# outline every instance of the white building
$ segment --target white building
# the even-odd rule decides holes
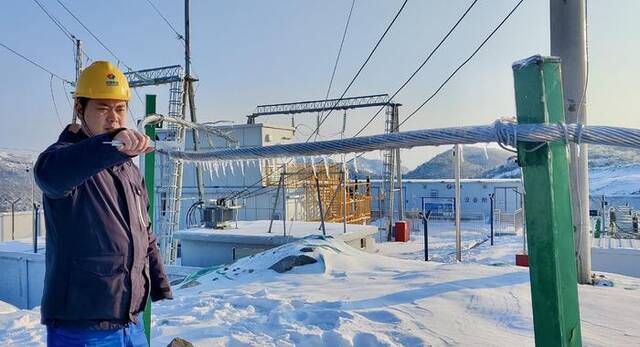
[[[461,179],[461,219],[488,220],[491,209],[491,195],[495,193],[494,209],[510,213],[522,207],[522,197],[523,187],[520,179]],[[455,179],[403,179],[403,185],[404,207],[407,212],[416,212],[430,210],[434,213],[453,216],[455,196]],[[386,200],[380,198],[384,182],[380,180],[372,180],[372,211],[386,211]],[[395,210],[397,213],[397,201]]]

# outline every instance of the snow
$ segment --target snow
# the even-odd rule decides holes
[[[231,222],[231,228],[225,229],[197,228],[180,231],[176,232],[176,235],[190,235],[209,236],[214,235],[239,237],[237,238],[254,236],[269,237],[277,237],[283,235],[283,224],[282,220],[273,220],[272,233],[268,233],[270,220],[256,220],[254,221],[238,221],[236,227],[235,222]],[[320,222],[288,221],[286,225],[287,229],[287,235],[296,238],[302,238],[311,235],[321,235]],[[347,224],[347,232],[358,233],[369,233],[377,231],[376,227],[368,225],[361,225]],[[325,223],[326,235],[338,236],[344,233],[343,224],[339,223]]]
[[[334,238],[309,237],[239,260],[231,265],[209,268],[200,275],[174,284],[174,300],[154,303],[152,321],[152,346],[165,346],[175,337],[181,337],[199,346],[410,346],[434,345],[532,346],[534,342],[528,269],[512,266],[514,254],[522,248],[521,235],[496,237],[493,248],[485,240],[488,232],[481,226],[470,224],[463,226],[463,263],[452,260],[453,232],[449,225],[431,223],[429,237],[431,258],[438,261],[423,262],[421,233],[412,235],[412,241],[407,243],[380,243],[378,253],[372,254],[359,251]],[[588,346],[640,345],[640,330],[636,325],[640,313],[640,279],[606,274],[615,286],[579,286],[583,341]],[[0,304],[0,345],[44,345],[44,329],[38,324],[39,310],[2,309]],[[286,256],[308,256],[318,261],[280,274],[268,268]]]

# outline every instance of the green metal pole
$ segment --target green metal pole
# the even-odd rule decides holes
[[[523,169],[523,176],[525,192],[526,223],[528,234],[530,276],[535,338],[536,346],[581,346],[581,334],[578,298],[576,263],[574,243],[567,148],[563,142],[553,142],[538,148],[539,144],[531,143],[518,143],[518,160]],[[560,58],[535,56],[513,65],[517,116],[519,124],[565,122]]]
[[[146,153],[144,160],[145,176],[145,182],[150,206],[149,211],[149,217],[151,221],[154,221],[154,192],[155,170],[155,152]],[[147,301],[143,315],[145,334],[150,346],[151,338],[151,300],[149,296]],[[146,95],[145,102],[145,114],[147,115],[156,113],[156,95]],[[155,141],[157,125],[147,125],[145,128],[145,134]]]

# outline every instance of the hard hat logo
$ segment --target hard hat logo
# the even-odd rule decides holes
[[[105,77],[107,77],[106,84],[108,86],[118,86],[119,84],[119,83],[116,78],[115,74],[111,73],[110,73]]]
[[[78,79],[75,95],[77,97],[82,97],[92,99],[103,99],[122,100],[126,101],[130,100],[130,88],[126,76],[116,66],[109,62],[105,61],[96,61],[84,70]]]

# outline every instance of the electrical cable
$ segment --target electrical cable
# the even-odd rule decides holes
[[[130,67],[123,61],[108,47],[104,44],[102,40],[89,29],[66,5],[65,7],[64,3],[60,0],[56,0],[78,23],[97,41],[100,45],[116,59],[118,65],[123,64],[128,70],[132,71],[134,70]]]
[[[397,19],[404,9],[408,1],[409,0],[405,0],[399,9],[394,16],[391,22],[387,26],[385,30],[365,60],[349,83],[342,93],[340,97],[336,100],[333,106],[334,107],[342,100],[355,81],[357,79],[364,68],[368,63],[382,41],[386,36]],[[305,142],[308,142],[315,134],[320,127],[324,122],[329,117],[333,110],[332,108],[319,123],[314,131],[308,137]],[[248,190],[256,186],[261,183],[264,179],[264,177],[242,190],[244,191]],[[234,196],[229,197],[234,199]]]
[[[0,42],[0,45],[12,53],[19,57],[35,66],[44,71],[50,75],[58,79],[71,85],[75,84],[69,81],[70,80],[65,79],[54,73],[48,69],[39,64],[23,55],[12,49],[4,44]]]
[[[464,19],[471,10],[476,4],[479,0],[474,0],[469,6],[466,10],[458,19],[445,35],[439,42],[430,52],[420,65],[418,67],[410,76],[392,95],[388,100],[393,100],[397,94],[405,88],[408,84],[430,60],[432,57],[450,36]],[[362,133],[373,121],[387,105],[383,105],[366,123],[360,130],[353,135],[355,137]]]
[[[326,92],[325,99],[323,105],[325,104],[329,98],[330,93],[333,83],[343,47],[348,29],[350,22],[353,10],[355,4],[355,0],[352,0],[351,6],[348,15],[347,19],[340,44],[339,49],[335,61],[329,84]],[[318,120],[318,127],[316,130],[316,140],[319,133],[319,126],[320,124]],[[319,111],[318,119],[320,120],[322,117],[322,111]]]
[[[430,96],[401,122],[399,123],[398,128],[409,120],[437,95],[452,78],[472,59],[493,36],[511,16],[519,7],[525,0],[520,0],[512,9],[492,31],[480,44],[468,58],[460,64]]]
[[[147,2],[154,10],[163,20],[176,35],[176,39],[180,40],[184,47],[184,36],[178,32],[175,28],[169,21],[159,10],[153,3],[151,0],[146,0]]]
[[[52,75],[50,75],[50,79],[49,83],[50,91],[51,96],[54,107],[55,112],[58,122],[61,127],[63,126],[63,123],[60,116],[57,105],[55,99],[53,89],[53,80],[54,76]]]
[[[336,100],[334,104],[327,114],[320,122],[317,127],[318,129],[323,124],[333,111],[335,106],[342,100],[348,91],[355,82],[358,77],[370,60],[373,55],[376,51],[382,41],[386,36],[397,19],[402,12],[406,5],[408,0],[405,0],[399,9],[396,13],[392,20],[388,25],[383,33],[365,60],[349,83],[342,93],[340,97]],[[311,136],[315,135],[313,132]]]
[[[73,42],[75,41],[74,37],[69,30],[64,27],[60,21],[48,12],[42,4],[37,0],[33,0],[37,5],[45,14],[64,34],[66,36]]]

